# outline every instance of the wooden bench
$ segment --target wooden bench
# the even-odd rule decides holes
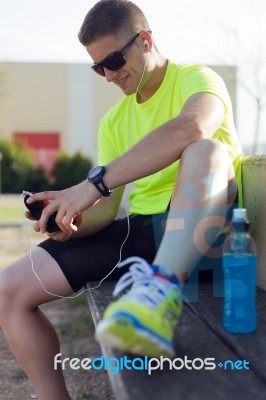
[[[257,244],[258,256],[258,264],[257,285],[266,291],[266,155],[256,156],[248,157],[243,161],[242,166],[243,190],[244,204],[247,209],[249,218],[251,223],[251,232]]]
[[[213,298],[211,284],[205,283],[199,285],[199,301],[192,303],[184,303],[183,313],[179,324],[176,329],[175,338],[176,357],[184,359],[185,355],[190,361],[199,358],[215,358],[216,368],[212,370],[189,370],[185,368],[171,371],[167,365],[163,370],[155,370],[150,375],[145,371],[122,370],[117,374],[113,374],[111,370],[108,371],[115,398],[119,400],[129,400],[136,399],[140,400],[153,399],[160,400],[171,399],[202,400],[200,399],[231,400],[239,399],[244,400],[265,400],[266,384],[266,292],[258,288],[258,328],[255,333],[243,335],[232,335],[225,332],[221,326],[222,304],[222,298]],[[102,284],[101,290],[88,291],[88,299],[95,325],[100,321],[103,312],[110,301],[114,282],[107,282]],[[123,353],[102,345],[102,355],[108,359],[113,357],[117,358],[124,357]],[[249,370],[245,369],[242,364],[242,369],[232,369],[232,363],[227,360],[234,362],[238,360],[249,362]],[[242,363],[237,363],[236,366],[240,367]],[[220,362],[224,365],[219,367]]]
[[[238,398],[242,400],[264,400],[266,396],[266,291],[266,268],[265,264],[266,256],[265,250],[266,220],[266,156],[260,157],[250,157],[243,162],[244,200],[253,229],[253,234],[257,243],[259,259],[258,267],[257,296],[258,327],[255,333],[235,335],[225,332],[221,326],[223,297],[223,282],[219,282],[217,292],[217,282],[214,296],[212,282],[195,283],[195,290],[198,294],[198,301],[191,302],[191,298],[184,297],[184,306],[180,322],[176,329],[174,338],[176,353],[176,369],[169,369],[169,362],[165,361],[163,370],[158,369],[152,370],[150,376],[147,370],[122,370],[116,374],[109,368],[108,372],[116,400],[130,400],[135,399],[142,400],[152,398],[156,400],[172,399],[189,400],[213,399],[218,400],[234,400]],[[116,282],[111,281],[102,283],[99,289],[86,292],[89,305],[95,325],[101,320],[103,312],[112,299],[112,292]],[[136,357],[102,345],[102,352],[104,357],[109,360],[113,357],[119,359],[125,356],[132,360]],[[202,361],[207,358],[214,358],[215,368],[211,370],[201,369]],[[185,359],[194,361],[194,369],[188,369],[193,364],[188,361],[187,368],[183,365]],[[91,282],[87,285],[91,287],[96,286],[97,282]]]

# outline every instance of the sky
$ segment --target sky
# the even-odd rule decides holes
[[[140,6],[146,15],[153,33],[153,38],[164,55],[180,63],[201,63],[211,65],[236,65],[238,69],[239,82],[238,89],[238,114],[236,118],[240,137],[243,143],[252,143],[256,108],[254,98],[264,86],[266,94],[266,0],[188,0],[184,1],[168,0],[135,0],[136,4]],[[97,1],[90,0],[0,0],[0,62],[18,61],[41,62],[92,62],[77,38],[79,28],[87,12]],[[261,141],[266,141],[266,118],[262,115],[260,134]]]

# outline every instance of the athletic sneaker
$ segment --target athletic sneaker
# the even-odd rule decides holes
[[[120,267],[133,262],[128,271],[118,281],[113,294],[115,296],[130,285],[132,285],[131,289],[116,301],[110,304],[104,312],[103,319],[98,325],[96,329],[96,339],[102,344],[135,354],[140,355],[146,355],[152,357],[159,357],[161,356],[170,357],[174,355],[173,337],[175,327],[180,317],[182,306],[179,281],[176,276],[168,274],[162,268],[155,265],[150,265],[144,260],[138,257],[131,257],[120,264]]]

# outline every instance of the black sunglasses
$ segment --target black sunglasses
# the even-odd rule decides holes
[[[90,67],[95,71],[95,72],[102,76],[105,76],[104,68],[105,68],[112,71],[116,71],[126,64],[126,60],[124,56],[127,51],[128,51],[135,41],[136,39],[139,35],[139,33],[137,33],[120,51],[116,51],[107,56],[102,62],[98,63],[96,63]]]

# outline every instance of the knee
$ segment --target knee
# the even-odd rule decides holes
[[[201,139],[194,142],[187,146],[185,150],[183,151],[182,156],[185,155],[185,157],[188,153],[189,155],[193,154],[197,155],[197,159],[198,158],[202,155],[211,155],[215,152],[215,155],[219,155],[223,156],[227,154],[227,150],[225,146],[220,140],[214,139]]]
[[[199,162],[205,162],[215,158],[215,162],[219,163],[219,161],[223,163],[227,160],[229,160],[228,152],[225,145],[217,139],[202,139],[194,142],[189,145],[182,153],[181,160],[186,161],[187,159],[191,162],[192,160],[196,160]]]

